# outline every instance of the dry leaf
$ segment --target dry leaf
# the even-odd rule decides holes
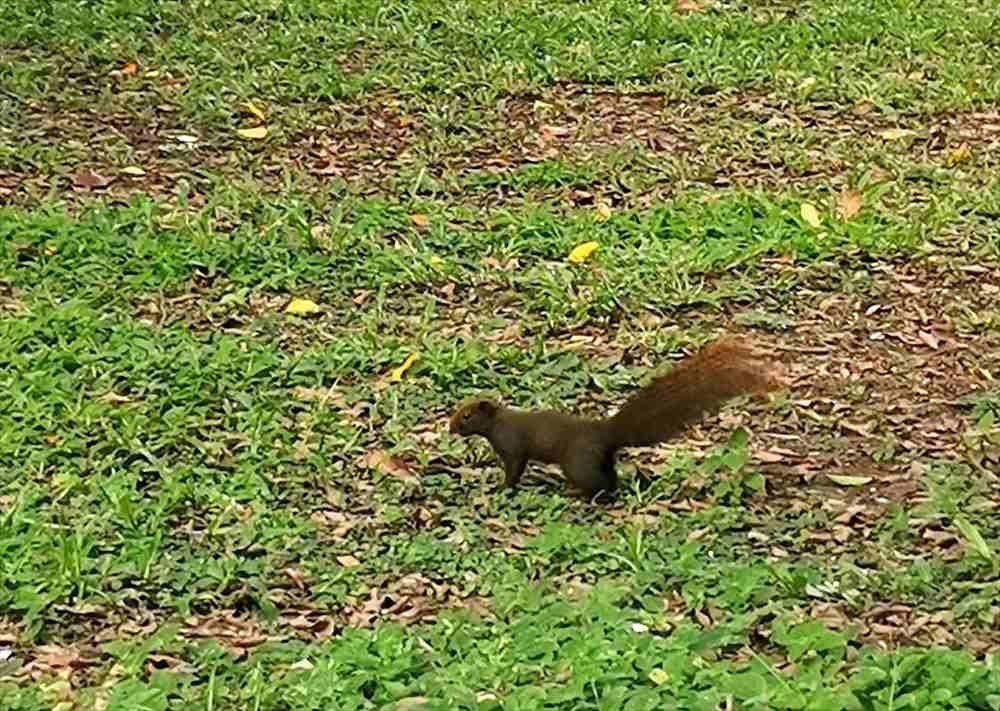
[[[800,211],[801,217],[806,223],[815,228],[820,228],[822,223],[817,208],[810,203],[806,202],[801,204]]]
[[[99,397],[98,400],[114,404],[122,404],[131,402],[131,398],[127,396],[117,394],[112,391],[110,391]]]
[[[697,0],[677,0],[675,4],[675,11],[683,13],[701,12],[703,9],[703,5]]]
[[[264,121],[266,117],[262,109],[256,106],[253,102],[249,100],[243,103],[243,107],[252,115],[256,117],[259,121]]]
[[[305,401],[317,401],[323,403],[329,402],[339,406],[346,406],[346,402],[342,393],[333,388],[311,388],[303,386],[297,386],[293,389],[293,393],[296,398]]]
[[[512,259],[504,263],[493,257],[485,257],[480,260],[481,264],[486,267],[502,271],[513,271],[520,267],[518,259]]]
[[[115,179],[111,177],[106,177],[92,172],[88,170],[80,173],[74,179],[74,184],[80,187],[84,187],[92,189],[105,187]]]
[[[195,144],[199,139],[195,136],[187,134],[179,134],[174,137],[176,141],[186,144]]]
[[[413,224],[419,227],[423,227],[429,225],[429,220],[425,215],[421,214],[414,214],[410,216]]]
[[[583,243],[575,247],[568,256],[568,260],[572,263],[578,264],[587,260],[590,256],[599,246],[598,242],[594,241],[588,241],[590,242]]]
[[[556,137],[568,135],[572,132],[572,129],[568,127],[555,126],[551,125],[545,125],[540,128],[543,137],[547,140],[551,140]]]
[[[249,140],[259,140],[265,138],[269,132],[266,126],[258,126],[256,127],[238,129],[237,134],[242,138]]]
[[[848,220],[854,216],[860,211],[862,203],[862,197],[859,192],[852,190],[845,190],[838,196],[837,203],[837,212],[844,221]]]
[[[136,74],[138,70],[138,66],[135,62],[130,62],[125,65],[119,70],[122,75],[131,76]]]
[[[285,312],[294,315],[306,315],[320,312],[320,307],[314,302],[308,299],[298,298],[293,298],[289,304],[285,307]]]
[[[898,128],[891,128],[883,131],[879,133],[879,136],[884,139],[890,141],[895,141],[915,135],[914,131],[908,129]]]
[[[383,450],[373,450],[364,457],[364,463],[368,468],[379,470],[412,484],[417,482],[416,477],[411,473],[410,468],[402,459],[392,456]]]
[[[602,202],[597,205],[596,209],[597,213],[597,221],[601,223],[606,222],[610,218],[611,214],[611,207],[606,203]]]
[[[862,486],[872,481],[872,477],[857,476],[837,475],[828,474],[827,477],[835,483],[844,486],[849,486],[853,487]]]
[[[361,565],[360,561],[353,556],[349,555],[343,555],[341,556],[337,556],[336,559],[343,567],[356,567]]]
[[[128,166],[123,168],[121,172],[127,175],[137,177],[145,176],[146,172],[143,168],[136,166]]]
[[[918,336],[922,342],[932,349],[937,350],[940,344],[939,339],[933,334],[922,330],[918,332]]]
[[[411,353],[400,366],[392,370],[389,375],[389,382],[400,382],[405,373],[413,364],[418,357],[416,353]]]
[[[971,150],[967,144],[963,143],[959,147],[952,151],[948,158],[948,163],[950,166],[954,166],[968,159],[971,155]]]
[[[298,568],[290,567],[283,569],[286,575],[296,587],[305,591],[308,587],[308,583],[304,571]]]

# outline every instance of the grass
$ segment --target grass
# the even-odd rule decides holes
[[[998,388],[1000,368],[996,31],[1000,17],[994,3],[705,3],[690,12],[636,2],[461,4],[123,2],[43,5],[15,0],[0,21],[0,124],[0,707],[7,709],[696,709],[998,709]],[[612,506],[580,504],[537,466],[519,492],[505,494],[489,447],[445,435],[444,420],[462,398],[486,391],[518,404],[602,414],[682,352],[729,330],[764,337],[790,370],[792,388],[769,404],[736,403],[680,441],[621,457],[622,493]],[[585,265],[569,264],[568,252],[588,240],[601,245]],[[293,296],[317,303],[316,315],[285,313]],[[267,125],[263,141],[240,140],[237,127]],[[416,355],[398,381],[389,374]]]

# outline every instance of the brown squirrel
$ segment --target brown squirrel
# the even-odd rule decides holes
[[[633,395],[615,415],[603,420],[587,419],[555,411],[528,412],[506,408],[493,401],[478,399],[463,404],[450,419],[449,432],[465,437],[479,434],[488,440],[505,467],[505,487],[516,487],[529,461],[559,464],[573,494],[588,498],[613,492],[617,484],[615,465],[617,449],[631,446],[647,446],[667,440],[678,434],[708,411],[716,409],[729,399],[744,394],[757,394],[779,388],[781,382],[774,370],[763,362],[749,341],[733,337],[718,340],[682,361],[669,372],[657,378]]]

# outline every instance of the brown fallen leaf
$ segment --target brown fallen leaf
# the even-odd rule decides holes
[[[929,332],[921,330],[922,331],[918,331],[918,336],[922,342],[932,349],[937,350],[940,344],[938,337]]]
[[[283,570],[286,575],[296,587],[302,590],[308,589],[308,583],[304,571],[298,568],[288,567]]]
[[[754,454],[759,461],[767,463],[776,463],[784,461],[788,459],[799,459],[802,455],[794,451],[777,447],[758,451]]]
[[[870,422],[865,425],[855,424],[845,420],[841,420],[839,423],[840,427],[848,431],[865,437],[870,436],[876,425],[876,422]]]
[[[241,650],[261,644],[268,640],[267,635],[262,632],[254,619],[247,617],[241,617],[233,611],[224,610],[207,617],[192,617],[186,620],[182,632],[185,637],[212,639],[227,646],[232,650]]]
[[[115,177],[109,177],[103,176],[88,170],[86,170],[75,176],[73,181],[76,186],[91,189],[103,188],[112,183]]]
[[[305,401],[316,401],[342,407],[346,407],[346,401],[343,394],[333,388],[311,388],[303,386],[297,386],[293,389],[293,393],[296,398]]]
[[[845,190],[838,196],[837,203],[837,211],[842,220],[846,221],[850,219],[860,211],[862,203],[862,197],[859,192],[852,190]]]
[[[410,468],[404,461],[397,457],[392,456],[383,450],[374,450],[364,457],[364,464],[370,469],[379,470],[396,477],[407,483],[417,483],[418,479],[413,474]]]
[[[127,396],[117,394],[112,391],[111,390],[98,398],[99,401],[115,404],[122,404],[131,402],[131,398]]]
[[[572,128],[559,126],[546,125],[541,127],[541,133],[545,141],[546,140],[551,140],[557,137],[569,135],[572,131]]]
[[[675,11],[681,13],[688,13],[701,12],[704,8],[702,4],[699,0],[677,0],[674,7]]]
[[[424,227],[429,224],[429,220],[426,215],[420,214],[414,214],[410,216],[410,218],[413,224],[418,227]]]

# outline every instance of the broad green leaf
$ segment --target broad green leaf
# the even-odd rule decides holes
[[[993,560],[993,552],[985,540],[977,527],[962,516],[955,517],[955,523],[968,544],[980,555],[987,560]]]

